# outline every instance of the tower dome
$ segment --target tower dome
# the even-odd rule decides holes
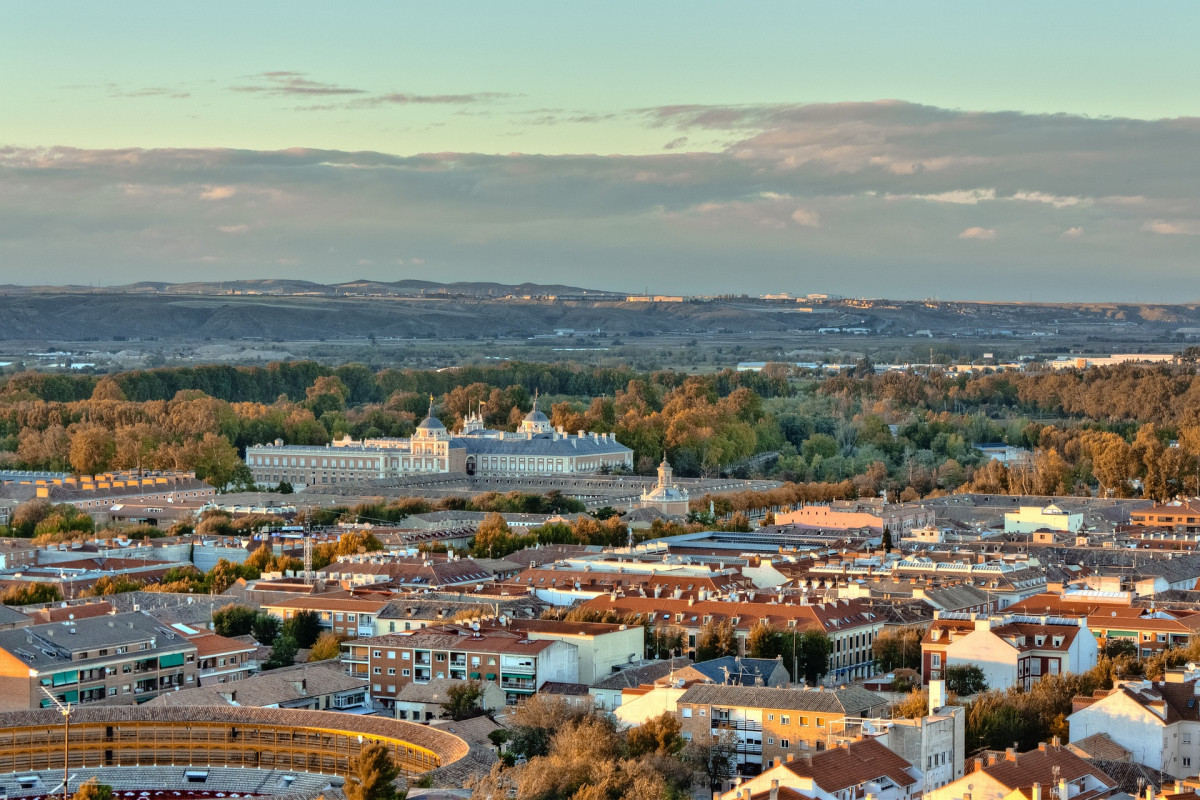
[[[539,409],[539,400],[537,391],[535,389],[535,396],[532,409],[524,418],[520,426],[520,432],[535,434],[552,432],[553,428],[550,419]]]
[[[415,434],[415,438],[429,439],[431,438],[438,439],[448,437],[448,432],[444,425],[439,419],[434,416],[434,411],[433,398],[431,394],[429,408],[426,416],[417,426]]]

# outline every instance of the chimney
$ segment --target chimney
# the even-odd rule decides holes
[[[794,761],[794,754],[792,753],[788,753],[786,757],[786,762],[790,763]]]
[[[1030,800],[1042,800],[1041,786],[1039,782],[1035,782],[1032,786],[1031,796]]]
[[[772,779],[770,787],[769,800],[778,800],[779,788],[779,779]]]
[[[1044,753],[1047,749],[1047,743],[1043,741],[1044,742],[1039,742],[1038,747],[1039,751]]]
[[[1015,748],[1011,747],[1006,748],[1005,755],[1005,761],[1017,762],[1017,756]]]
[[[984,765],[984,761],[982,757],[976,757],[974,760],[974,771],[979,771],[983,769]]]
[[[944,680],[931,680],[929,684],[928,693],[928,714],[932,715],[937,710],[947,705],[946,685]]]
[[[1058,789],[1058,796],[1061,800],[1065,800],[1069,797],[1066,779],[1060,778],[1057,785]]]

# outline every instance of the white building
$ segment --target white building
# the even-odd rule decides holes
[[[1042,530],[1077,532],[1083,527],[1083,514],[1079,512],[1070,512],[1052,504],[1044,507],[1030,506],[1021,506],[1018,511],[1005,513],[1005,533],[1031,533]]]
[[[1068,717],[1071,741],[1075,741],[1103,732],[1114,742],[1130,751],[1133,760],[1178,778],[1194,776],[1200,763],[1200,680],[1194,664],[1190,670],[1168,670],[1165,682],[1127,681]]]

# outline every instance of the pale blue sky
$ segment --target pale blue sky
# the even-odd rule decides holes
[[[1057,298],[1108,299],[1194,278],[1200,231],[1200,55],[1200,2],[735,2],[243,3],[21,2],[5,4],[0,47],[0,282],[172,279],[291,276],[322,280],[408,277],[415,271],[440,279],[552,280],[676,291],[683,275],[695,291],[830,291],[853,294],[1029,297],[1028,281]]]

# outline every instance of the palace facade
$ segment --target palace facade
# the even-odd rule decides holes
[[[287,483],[306,486],[338,484],[408,475],[455,474],[490,476],[543,476],[596,473],[608,470],[633,469],[633,450],[619,443],[613,434],[581,431],[573,434],[554,428],[535,400],[532,411],[523,419],[516,433],[485,428],[481,414],[472,411],[459,432],[453,434],[433,415],[433,404],[410,438],[343,439],[323,446],[287,445],[280,441],[247,447],[246,462],[256,482],[264,484]]]

